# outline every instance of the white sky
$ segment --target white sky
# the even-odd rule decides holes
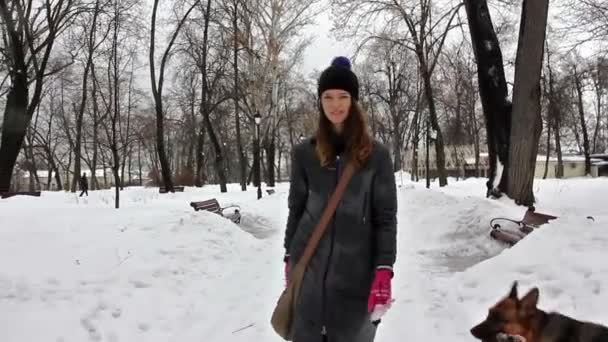
[[[307,76],[316,69],[321,70],[328,66],[334,56],[342,55],[350,57],[354,51],[348,42],[339,42],[331,35],[330,31],[332,23],[329,17],[329,11],[325,11],[316,19],[316,23],[306,30],[306,35],[313,35],[314,39],[313,43],[306,49],[301,69],[304,75]]]

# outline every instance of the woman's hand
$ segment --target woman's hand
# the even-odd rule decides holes
[[[391,291],[391,281],[393,274],[392,270],[386,269],[377,269],[369,297],[368,302],[368,310],[371,314],[373,312],[376,306],[384,306],[390,303],[392,294]]]

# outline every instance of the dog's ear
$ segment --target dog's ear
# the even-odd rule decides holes
[[[516,300],[518,300],[518,293],[517,288],[518,284],[517,281],[514,281],[511,289],[509,294],[509,298]]]
[[[520,303],[520,307],[524,313],[529,313],[527,314],[533,313],[536,309],[538,303],[539,295],[539,289],[535,287],[534,287],[521,299]]]

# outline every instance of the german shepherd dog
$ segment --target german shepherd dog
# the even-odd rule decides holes
[[[513,282],[510,293],[491,308],[486,319],[471,329],[471,334],[476,338],[485,342],[608,342],[608,328],[595,323],[579,321],[561,314],[553,312],[548,313],[537,308],[539,290],[535,287],[519,300],[517,292],[517,282]]]

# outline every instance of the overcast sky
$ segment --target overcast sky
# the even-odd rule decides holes
[[[307,76],[316,69],[321,70],[329,65],[333,57],[341,55],[350,57],[354,51],[349,47],[350,44],[343,42],[339,42],[334,39],[330,33],[332,24],[329,17],[329,11],[325,11],[317,17],[315,24],[307,29],[307,34],[313,35],[314,39],[313,43],[306,49],[303,62],[301,69],[304,75]]]

